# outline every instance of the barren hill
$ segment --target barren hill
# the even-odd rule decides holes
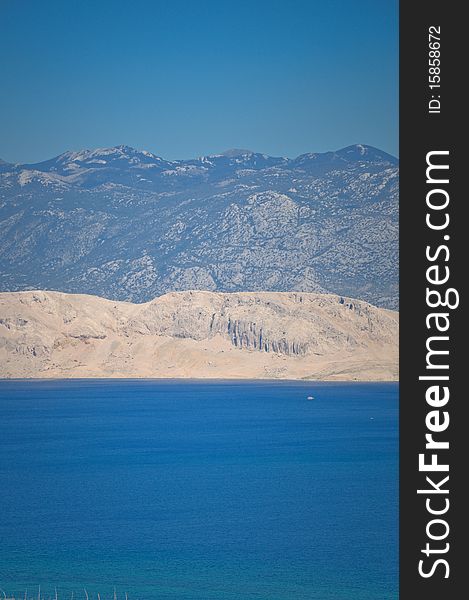
[[[365,380],[397,380],[398,334],[398,313],[389,310],[377,308],[365,302],[333,295],[289,292],[250,292],[228,293],[193,291],[169,293],[142,304],[113,301],[94,296],[40,291],[0,293],[0,378],[101,377],[255,378]]]

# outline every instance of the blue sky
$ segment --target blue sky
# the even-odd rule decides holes
[[[293,156],[306,152],[336,149],[356,142],[373,145],[396,155],[398,151],[398,0],[231,0],[125,0],[41,0],[0,0],[0,157],[10,162],[30,162],[45,159],[67,150],[126,144],[172,159],[220,152],[228,148],[247,148],[272,155]]]

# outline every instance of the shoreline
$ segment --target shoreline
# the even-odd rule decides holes
[[[149,382],[174,384],[183,383],[191,383],[195,384],[212,383],[276,383],[302,383],[306,384],[313,383],[321,384],[325,383],[330,384],[398,384],[400,379],[365,379],[361,380],[357,379],[298,379],[286,378],[282,379],[262,378],[201,378],[193,377],[179,378],[157,377],[128,377],[124,376],[120,377],[84,377],[50,377],[0,378],[0,384],[7,382],[81,382],[106,382],[110,381],[121,382]]]

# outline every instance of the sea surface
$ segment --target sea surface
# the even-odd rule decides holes
[[[378,383],[232,382],[85,380],[81,381],[0,381],[0,594],[37,597],[39,584],[43,598],[53,597],[55,586],[61,599],[90,597],[112,598],[115,587],[117,598],[136,600],[396,600],[398,596],[398,385]]]

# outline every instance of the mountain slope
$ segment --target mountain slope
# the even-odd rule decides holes
[[[196,291],[170,293],[143,304],[117,302],[93,296],[34,291],[33,292],[0,293],[0,377],[114,377],[295,378],[360,380],[397,379],[398,316],[395,312],[377,308],[363,302],[332,295],[269,292],[228,294]]]
[[[0,290],[10,291],[40,288],[94,294],[121,300],[144,301],[169,291],[191,289],[226,291],[325,291],[362,298],[380,306],[395,308],[398,302],[398,159],[370,146],[356,145],[335,152],[302,155],[294,159],[269,156],[245,150],[232,150],[223,154],[182,161],[167,161],[153,154],[123,146],[62,154],[54,159],[31,165],[0,165]]]

